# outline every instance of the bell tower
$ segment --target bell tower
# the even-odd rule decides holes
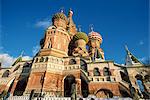
[[[66,16],[63,12],[62,10],[61,12],[54,14],[53,18],[52,19],[52,26],[51,26],[46,30],[45,34],[44,39],[42,39],[40,43],[41,47],[41,49],[39,53],[40,56],[45,56],[50,55],[58,57],[66,57],[68,54],[67,55],[68,51],[68,45],[70,41],[70,37],[68,33],[67,28],[68,20]]]

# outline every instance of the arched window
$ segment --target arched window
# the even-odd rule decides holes
[[[109,68],[105,67],[104,66],[103,72],[104,76],[108,76],[111,75],[111,71],[110,73]]]
[[[10,73],[10,72],[11,71],[7,70],[3,73],[2,77],[8,77]]]
[[[129,78],[127,74],[121,71],[120,70],[121,79],[124,81],[129,83]]]
[[[69,62],[70,65],[76,64],[76,63],[75,59],[71,59]]]
[[[150,82],[150,74],[149,76],[148,74],[144,76],[144,81],[146,82]]]
[[[44,60],[43,56],[42,58],[41,56],[40,62],[43,62]]]
[[[38,58],[37,59],[36,57],[35,62],[38,62]]]
[[[49,61],[48,60],[48,57],[46,57],[45,62]]]
[[[94,68],[93,73],[94,76],[100,76],[99,68]]]

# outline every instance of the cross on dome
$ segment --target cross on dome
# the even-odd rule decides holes
[[[60,10],[61,13],[64,13],[64,7],[61,7]]]
[[[78,31],[81,32],[81,25],[78,25]]]
[[[94,26],[95,25],[91,24],[89,26],[89,31],[92,32],[93,32],[94,28]]]

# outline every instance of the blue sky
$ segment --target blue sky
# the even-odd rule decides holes
[[[103,42],[101,46],[105,53],[105,58],[109,60],[113,60],[118,63],[124,63],[126,53],[123,45],[127,44],[130,51],[140,59],[144,59],[150,56],[148,48],[149,46],[148,14],[149,4],[149,0],[88,0],[84,1],[78,0],[1,0],[0,9],[1,13],[0,14],[1,18],[0,23],[0,54],[7,54],[12,57],[15,58],[20,55],[21,52],[24,51],[24,55],[32,57],[34,54],[34,52],[38,47],[40,39],[44,36],[44,32],[48,24],[51,24],[51,19],[53,14],[58,13],[63,6],[66,15],[70,7],[73,9],[74,14],[73,18],[76,25],[81,25],[82,31],[89,33],[89,25],[92,24],[94,25],[94,31],[100,32],[103,38]]]

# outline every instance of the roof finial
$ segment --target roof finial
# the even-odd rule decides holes
[[[95,25],[91,24],[89,26],[89,31],[92,32],[93,32],[94,28],[93,29],[94,26]]]
[[[70,8],[69,11],[72,11],[72,8]]]
[[[70,7],[69,12],[73,14],[73,11]]]
[[[22,51],[20,56],[22,57],[24,53],[24,51]]]
[[[126,52],[127,51],[129,51],[127,45],[125,45]]]
[[[64,7],[61,7],[60,10],[61,13],[64,13]]]
[[[70,8],[68,13],[68,17],[72,18],[73,12],[71,8]]]
[[[78,31],[81,32],[81,25],[78,25]]]

